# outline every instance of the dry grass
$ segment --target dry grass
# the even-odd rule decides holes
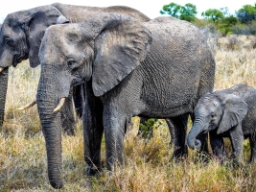
[[[119,168],[110,176],[106,170],[96,177],[88,177],[85,173],[85,164],[83,160],[83,141],[80,121],[77,126],[77,133],[75,137],[63,136],[63,173],[65,185],[61,191],[132,191],[140,192],[157,191],[207,191],[211,192],[224,191],[256,191],[256,167],[247,164],[243,167],[233,168],[229,165],[221,166],[217,163],[212,161],[208,164],[201,163],[196,158],[194,151],[189,151],[189,155],[188,159],[180,163],[176,163],[170,160],[173,149],[169,147],[170,136],[168,130],[164,124],[156,130],[153,138],[147,142],[137,138],[136,133],[138,127],[138,117],[132,120],[137,123],[136,127],[129,130],[125,140],[125,157],[126,161],[124,166]],[[40,69],[30,69],[28,63],[24,62],[15,69],[10,70],[9,88],[7,98],[7,102],[6,115],[3,129],[0,135],[0,191],[55,191],[48,183],[45,144],[35,106],[27,111],[18,111],[17,109],[34,99],[39,75]],[[231,40],[227,38],[220,38],[215,40],[216,44],[214,50],[217,64],[215,89],[220,89],[227,88],[237,83],[245,83],[256,87],[256,70],[255,37],[238,36],[236,40]],[[248,160],[248,155],[249,147],[245,141],[245,152]],[[102,160],[105,161],[104,145],[103,143]]]

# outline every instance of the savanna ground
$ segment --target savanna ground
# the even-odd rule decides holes
[[[75,138],[63,135],[62,147],[63,145],[63,173],[65,185],[60,191],[137,191],[141,192],[168,191],[207,191],[211,192],[222,191],[256,191],[256,166],[246,164],[238,168],[234,168],[228,163],[222,166],[215,162],[211,161],[207,164],[198,161],[194,151],[189,150],[189,157],[184,162],[176,163],[170,160],[172,155],[173,148],[169,147],[170,137],[167,127],[164,122],[154,130],[154,137],[147,141],[136,137],[139,122],[139,118],[133,118],[135,126],[128,131],[125,140],[125,165],[119,168],[110,176],[107,171],[102,171],[98,177],[88,177],[85,173],[85,164],[83,158],[83,143],[81,123],[78,121],[76,134]],[[35,106],[26,111],[16,110],[20,107],[23,106],[31,101],[35,98],[40,68],[34,69],[30,68],[28,62],[24,62],[15,69],[10,68],[9,85],[7,99],[6,115],[4,125],[0,133],[0,191],[55,191],[48,183],[45,144],[37,112],[37,107]],[[237,83],[245,83],[256,88],[256,37],[252,36],[236,36],[222,37],[212,36],[209,42],[213,49],[217,64],[215,86],[215,90],[227,88]],[[250,148],[248,141],[244,141],[244,149],[245,159],[248,160]],[[104,141],[102,147],[102,161],[105,161]],[[230,151],[230,143],[226,139],[227,147],[227,151]]]

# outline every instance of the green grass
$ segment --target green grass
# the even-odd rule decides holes
[[[111,174],[105,169],[98,176],[90,177],[85,174],[86,165],[83,159],[83,143],[81,122],[78,122],[76,136],[72,137],[63,135],[63,177],[65,185],[60,191],[104,191],[108,192],[117,191],[127,192],[134,191],[138,192],[171,191],[206,191],[211,192],[224,191],[235,191],[239,192],[244,191],[256,191],[256,167],[247,163],[241,167],[235,168],[231,166],[228,162],[224,165],[220,166],[217,162],[211,161],[208,164],[198,161],[194,151],[189,150],[189,157],[185,160],[179,163],[175,163],[171,158],[173,150],[169,145],[170,137],[165,123],[156,129],[154,129],[154,137],[146,142],[142,139],[136,137],[139,123],[136,117],[133,120],[135,127],[130,127],[125,139],[125,165],[117,168],[115,172]],[[18,108],[30,102],[35,98],[38,79],[40,72],[40,66],[36,69],[30,69],[28,62],[24,62],[15,69],[10,68],[10,74],[5,121],[3,128],[0,134],[0,191],[55,191],[50,185],[48,181],[45,144],[37,112],[37,107],[35,106],[26,111],[19,111]],[[255,50],[250,46],[254,40],[253,37],[239,36],[238,40],[231,50],[228,38],[223,38],[215,39],[215,55],[217,64],[215,86],[215,90],[229,87],[237,83],[246,83],[252,86],[256,86],[256,70]],[[248,141],[244,141],[244,152],[246,160],[248,160],[250,148]],[[105,162],[105,146],[103,142],[102,149],[102,161]],[[227,152],[231,150],[229,141],[225,140],[227,147]]]

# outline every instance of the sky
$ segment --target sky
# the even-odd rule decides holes
[[[161,10],[163,6],[172,2],[176,3],[183,6],[187,3],[191,3],[196,5],[198,13],[197,17],[200,17],[201,13],[206,10],[210,8],[214,8],[219,9],[223,7],[228,7],[230,13],[233,14],[238,10],[244,5],[254,5],[255,0],[214,0],[210,1],[202,0],[150,0],[146,1],[134,0],[58,0],[60,1],[52,0],[11,0],[6,0],[1,3],[0,10],[0,23],[3,23],[4,18],[10,13],[22,10],[24,10],[39,6],[51,4],[57,2],[67,4],[79,5],[90,6],[96,6],[101,7],[117,5],[122,5],[131,7],[137,9],[151,18],[154,18],[160,15],[159,11]]]

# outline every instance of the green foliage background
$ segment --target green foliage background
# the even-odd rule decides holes
[[[225,36],[231,34],[237,34],[256,35],[256,5],[244,5],[238,10],[234,14],[230,14],[227,7],[222,8],[218,9],[209,9],[201,13],[202,18],[196,18],[197,13],[197,9],[195,4],[188,3],[183,6],[178,4],[172,1],[170,4],[164,5],[160,11],[161,14],[165,14],[184,20],[191,22],[196,25],[200,27],[209,28],[212,32],[217,32]]]

